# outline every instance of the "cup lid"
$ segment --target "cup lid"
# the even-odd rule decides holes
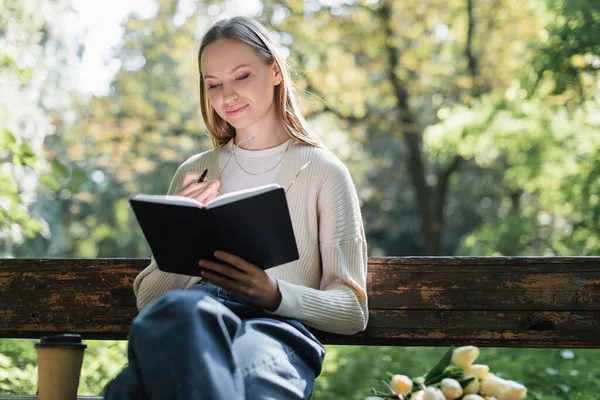
[[[40,342],[35,344],[35,348],[46,347],[78,348],[86,348],[87,346],[81,342],[81,335],[77,334],[65,333],[66,334],[61,334],[49,336],[45,336],[40,339]]]

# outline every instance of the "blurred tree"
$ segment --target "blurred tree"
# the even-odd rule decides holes
[[[48,235],[48,227],[40,216],[30,212],[28,207],[34,202],[40,172],[51,172],[44,156],[40,157],[45,137],[54,133],[53,117],[68,108],[68,101],[60,87],[61,81],[58,71],[66,67],[68,54],[65,50],[63,33],[58,28],[58,20],[69,16],[69,1],[61,1],[41,7],[38,1],[24,1],[5,0],[0,11],[0,91],[3,95],[0,99],[0,161],[2,165],[0,176],[0,255],[11,255],[14,246],[33,236],[44,228],[44,234]],[[42,182],[54,182],[52,175],[42,177]],[[61,167],[56,163],[51,166],[55,170]]]
[[[535,43],[536,53],[529,76],[529,89],[530,96],[540,92],[544,94],[563,95],[558,98],[567,104],[569,99],[578,102],[588,100],[597,95],[598,89],[597,83],[600,76],[600,22],[600,2],[593,0],[546,0],[545,27],[539,33],[537,43]]]
[[[161,1],[158,5],[156,15],[151,18],[143,18],[133,15],[125,22],[124,42],[113,54],[122,65],[111,84],[110,95],[79,102],[76,108],[78,119],[76,124],[64,126],[54,140],[47,143],[49,148],[58,153],[63,152],[69,161],[69,176],[49,195],[58,202],[42,201],[38,206],[51,209],[55,219],[52,242],[39,237],[29,243],[47,254],[68,257],[125,257],[148,256],[149,250],[126,200],[139,192],[165,193],[176,168],[188,157],[208,148],[210,140],[199,134],[201,123],[198,103],[197,43],[198,35],[195,31],[203,18],[196,10],[196,4]],[[26,254],[29,249],[19,248],[16,254]],[[200,20],[190,17],[196,14]]]
[[[597,155],[600,151],[600,138],[597,134],[598,124],[592,117],[600,113],[600,104],[587,104],[588,110],[569,115],[553,106],[554,98],[529,100],[510,97],[514,91],[509,90],[505,97],[488,96],[471,108],[457,106],[446,120],[428,129],[426,136],[429,150],[437,157],[447,151],[453,154],[458,153],[475,164],[484,167],[504,170],[496,184],[504,192],[495,216],[464,239],[458,254],[475,255],[591,255],[597,253],[600,237],[597,189],[599,176]]]
[[[599,176],[597,155],[600,151],[600,140],[596,132],[600,124],[600,99],[598,95],[600,72],[600,47],[596,41],[588,39],[600,25],[600,6],[597,2],[583,1],[576,4],[552,1],[544,12],[550,22],[529,45],[535,55],[532,61],[506,91],[494,91],[472,108],[454,107],[447,119],[428,131],[428,149],[436,157],[445,152],[458,153],[484,168],[496,168],[504,171],[498,183],[504,192],[500,207],[495,209],[497,214],[463,241],[459,254],[477,255],[484,254],[509,255],[589,255],[597,253],[600,240],[598,198],[596,194]]]
[[[349,165],[359,189],[371,255],[467,254],[472,255],[554,254],[567,255],[596,254],[599,248],[600,182],[598,119],[598,1],[429,0],[425,2],[373,1],[266,0],[246,3],[255,5],[256,17],[266,24],[296,72],[295,80],[303,93],[305,111],[330,147]],[[157,15],[147,19],[133,14],[125,24],[124,41],[114,54],[121,64],[108,96],[82,100],[73,94],[71,118],[42,107],[36,77],[50,84],[45,96],[63,100],[57,78],[43,80],[47,64],[32,69],[25,50],[31,46],[42,59],[60,47],[41,22],[32,23],[27,15],[46,15],[31,3],[4,0],[0,18],[0,45],[7,43],[8,31],[27,28],[20,46],[24,53],[9,53],[0,47],[0,88],[11,95],[0,98],[0,152],[5,168],[0,173],[3,193],[14,203],[27,203],[12,169],[15,164],[34,165],[35,155],[46,186],[30,197],[32,213],[47,220],[46,233],[17,246],[10,239],[1,251],[20,257],[147,257],[149,252],[126,200],[138,191],[164,193],[178,165],[189,156],[209,147],[198,112],[198,79],[196,55],[199,40],[214,19],[239,11],[234,1],[157,1]],[[534,399],[592,398],[598,390],[597,352],[533,351],[492,351],[493,368],[529,385]],[[439,349],[341,348],[330,348],[324,373],[319,379],[314,398],[364,398],[387,372],[419,373],[439,357]],[[20,341],[1,341],[0,346],[0,375],[9,377],[9,387],[2,381],[0,390],[34,388],[31,345]],[[124,346],[106,342],[91,353],[84,374],[84,394],[95,394],[124,362]],[[14,107],[26,103],[28,116],[51,127],[42,136],[45,150],[20,131]],[[5,220],[22,226],[26,223],[1,200]],[[24,94],[32,87],[36,96]]]
[[[520,97],[529,95],[524,88],[532,78],[543,24],[555,9],[540,8],[541,2],[532,0],[515,7],[507,0],[432,2],[427,5],[393,2],[324,3],[292,0],[284,2],[263,1],[256,18],[267,25],[297,73],[295,79],[304,95],[304,109],[331,148],[349,165],[360,191],[371,255],[402,255],[454,253],[464,237],[483,223],[499,218],[505,196],[522,192],[522,188],[495,185],[504,181],[505,163],[473,163],[473,152],[463,150],[472,137],[485,136],[486,125],[466,130],[443,150],[423,139],[427,130],[452,129],[442,122],[461,110],[479,107],[481,97],[502,98],[506,92]],[[196,55],[199,40],[214,18],[231,9],[232,2],[214,1],[198,3],[182,2],[158,2],[156,16],[146,19],[133,16],[125,23],[125,41],[115,54],[122,66],[113,82],[109,96],[94,99],[78,107],[78,125],[66,128],[49,146],[70,159],[69,176],[54,190],[60,206],[46,202],[42,209],[52,208],[57,216],[52,245],[38,236],[36,248],[51,254],[97,256],[126,256],[149,254],[125,199],[139,191],[164,193],[176,167],[190,155],[209,147],[198,111],[198,79]]]
[[[540,24],[531,2],[513,8],[501,0],[417,3],[413,2],[360,2],[351,5],[337,4],[327,7],[311,1],[287,1],[284,6],[268,2],[262,17],[272,25],[290,53],[290,61],[301,73],[298,84],[324,102],[307,96],[308,112],[313,115],[327,114],[331,116],[360,143],[368,155],[369,165],[361,168],[367,172],[362,193],[367,227],[375,237],[372,254],[440,254],[453,251],[452,246],[444,249],[443,235],[452,238],[460,237],[476,223],[472,221],[444,226],[444,211],[449,204],[448,189],[451,178],[463,161],[459,154],[443,158],[432,158],[424,151],[423,132],[426,127],[437,122],[456,104],[472,105],[475,98],[494,89],[506,90],[516,74],[532,57],[523,44],[535,37]],[[477,188],[471,186],[469,190],[476,196]],[[387,242],[378,242],[378,237],[387,237]],[[420,238],[410,237],[420,230]],[[466,173],[475,172],[467,167]]]

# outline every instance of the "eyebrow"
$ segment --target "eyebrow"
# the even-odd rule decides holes
[[[237,70],[244,67],[250,67],[250,65],[246,64],[242,64],[232,69],[229,74],[232,74]],[[205,75],[204,78],[205,79],[210,78],[217,79],[219,79],[215,77],[210,75]]]

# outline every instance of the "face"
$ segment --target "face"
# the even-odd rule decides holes
[[[201,69],[207,94],[212,106],[220,117],[227,121],[236,129],[244,129],[266,118],[276,112],[273,106],[274,98],[274,87],[281,83],[282,77],[274,61],[271,65],[266,64],[264,58],[255,53],[251,47],[237,40],[225,39],[220,39],[204,48],[201,58]]]

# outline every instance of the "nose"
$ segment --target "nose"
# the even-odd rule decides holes
[[[238,99],[239,96],[232,85],[223,85],[223,89],[222,93],[223,97],[223,101],[227,104]]]

